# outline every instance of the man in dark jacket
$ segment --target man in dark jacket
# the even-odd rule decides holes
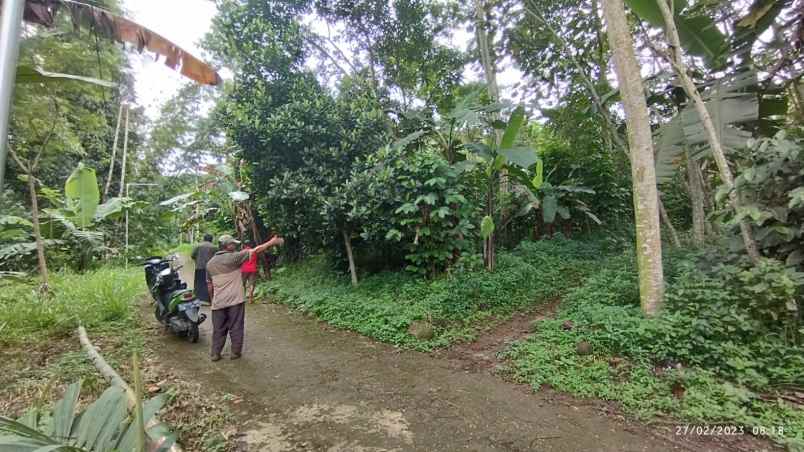
[[[206,265],[218,249],[212,243],[213,237],[209,234],[205,234],[202,242],[192,250],[191,256],[195,263],[194,288],[195,296],[204,304],[208,305],[211,299],[208,291],[207,284]]]

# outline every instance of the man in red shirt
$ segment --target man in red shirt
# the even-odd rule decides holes
[[[257,274],[258,270],[257,261],[258,257],[257,253],[252,253],[250,257],[241,267],[241,271],[244,289],[248,293],[249,303],[254,304],[254,292],[257,280]],[[251,250],[254,246],[254,242],[248,241],[244,246],[243,250]]]

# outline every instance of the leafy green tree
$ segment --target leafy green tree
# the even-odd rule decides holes
[[[464,182],[460,170],[451,165],[433,148],[410,150],[400,143],[382,148],[359,163],[345,187],[344,194],[348,220],[368,248],[388,248],[390,261],[405,260],[407,270],[421,275],[434,277],[451,266],[465,253],[471,250],[476,227],[474,221],[477,211],[466,197],[468,188]]]
[[[780,131],[775,137],[752,140],[749,145],[736,153],[736,174],[733,190],[724,185],[720,187],[716,195],[719,200],[726,198],[731,190],[736,191],[742,201],[738,208],[729,205],[718,214],[732,230],[743,221],[749,222],[755,231],[759,249],[763,255],[772,257],[799,271],[804,270],[804,232],[800,226],[804,221],[804,175],[802,161],[804,150],[800,139]],[[740,249],[738,235],[732,235],[732,249]]]
[[[167,168],[174,173],[180,173],[196,171],[206,165],[220,162],[230,144],[227,142],[223,128],[219,121],[215,110],[219,96],[213,89],[194,83],[189,83],[182,86],[177,93],[162,105],[158,116],[153,123],[145,147],[146,164],[153,168]]]

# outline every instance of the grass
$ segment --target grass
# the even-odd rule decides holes
[[[69,273],[52,273],[50,284],[50,293],[46,296],[41,296],[35,283],[7,283],[0,288],[0,309],[4,314],[0,327],[3,334],[0,342],[8,344],[36,341],[72,333],[81,322],[87,329],[126,329],[136,324],[136,302],[145,292],[143,277],[138,270],[128,272],[114,268],[106,268],[81,274]]]
[[[303,311],[310,312],[334,326],[355,331],[381,341],[418,350],[430,350],[473,337],[479,329],[493,320],[506,317],[516,310],[540,305],[560,297],[594,270],[594,258],[605,252],[603,245],[586,243],[581,246],[576,242],[565,240],[525,242],[514,251],[499,253],[498,269],[493,273],[485,272],[479,259],[467,259],[463,266],[438,279],[428,280],[401,272],[376,274],[364,277],[356,288],[352,287],[346,277],[329,269],[325,260],[321,257],[290,266],[277,273],[274,280],[263,284],[259,290],[274,299]],[[419,340],[407,332],[411,323],[421,320],[431,322],[434,327],[433,339]]]

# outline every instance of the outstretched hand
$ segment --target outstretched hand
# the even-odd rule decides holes
[[[251,250],[252,253],[260,253],[266,250],[271,247],[276,246],[280,246],[284,243],[284,239],[278,236],[274,236],[269,240],[259,245]]]

